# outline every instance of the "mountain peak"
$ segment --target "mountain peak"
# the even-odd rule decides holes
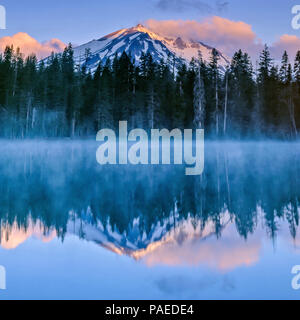
[[[154,32],[148,28],[141,24],[139,24],[134,27],[127,29],[126,29],[125,33],[133,33],[138,32],[142,33],[147,34],[154,40],[158,40],[161,41],[166,40],[165,38]]]
[[[140,27],[141,29],[145,28],[144,25],[140,24],[137,24],[135,28],[139,29]]]
[[[174,38],[168,38],[153,31],[141,24],[139,24],[134,27],[126,29],[122,29],[107,35],[98,40],[94,40],[78,47],[74,48],[74,56],[78,64],[85,65],[92,72],[96,70],[100,60],[103,64],[108,60],[112,60],[116,55],[119,56],[124,52],[133,58],[138,65],[143,52],[151,55],[156,62],[165,61],[176,61],[176,67],[183,63],[189,63],[193,57],[198,57],[198,52],[201,51],[204,61],[209,61],[213,47],[208,46],[201,42],[185,40],[179,36]],[[224,71],[229,62],[229,59],[225,56],[221,54],[220,66]],[[88,49],[89,53],[88,58],[86,53]]]
[[[128,29],[126,30],[133,32],[131,31],[137,32],[148,33],[152,32],[150,30],[143,25],[141,24],[139,24],[134,27]]]

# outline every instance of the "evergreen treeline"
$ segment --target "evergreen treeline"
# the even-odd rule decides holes
[[[296,138],[300,125],[300,50],[292,65],[286,52],[283,56],[281,66],[277,67],[271,57],[267,45],[263,51],[255,71],[249,55],[240,50],[234,54],[230,66],[222,72],[218,64],[220,54],[214,49],[209,63],[204,63],[200,51],[198,58],[192,60],[189,66],[181,65],[175,73],[169,61],[154,62],[151,55],[143,54],[138,67],[125,52],[111,62],[100,63],[95,73],[89,72],[85,66],[79,67],[74,61],[72,45],[69,45],[62,54],[52,54],[48,60],[39,62],[34,55],[24,58],[19,49],[15,50],[8,46],[0,57],[0,137],[9,138],[50,137],[82,137],[94,135],[100,128],[117,128],[119,120],[127,120],[131,128],[205,128],[207,136],[216,137],[244,138],[267,137],[287,139]]]

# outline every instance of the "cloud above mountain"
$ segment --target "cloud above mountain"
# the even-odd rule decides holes
[[[146,22],[146,24],[150,29],[167,37],[181,37],[185,39],[192,39],[196,41],[201,41],[217,48],[231,56],[233,52],[240,48],[249,51],[251,54],[261,46],[261,42],[253,31],[251,26],[241,21],[233,21],[217,16],[213,16],[200,22],[193,20],[168,20],[160,21],[151,19]]]
[[[10,46],[13,45],[16,49],[18,46],[23,54],[28,55],[35,53],[38,58],[44,58],[48,56],[53,52],[59,52],[63,50],[66,46],[63,42],[58,39],[53,39],[41,43],[26,33],[20,32],[12,36],[9,36],[0,38],[0,51],[3,52],[6,46]]]
[[[215,4],[208,3],[203,1],[195,0],[160,0],[154,4],[159,9],[160,9],[164,11],[172,11],[179,12],[191,10],[195,10],[201,13],[213,13],[217,12],[219,13],[226,10],[229,4],[227,1],[223,1],[221,0],[215,1]]]
[[[217,48],[229,56],[232,56],[235,51],[241,49],[247,52],[255,59],[258,57],[259,53],[263,48],[264,44],[257,34],[253,30],[252,26],[242,21],[234,21],[218,16],[213,16],[203,20],[201,22],[193,20],[164,20],[160,21],[152,19],[148,20],[145,24],[152,30],[166,37],[181,37],[184,39],[190,39],[203,42]],[[272,53],[276,59],[280,59],[284,51],[287,50],[290,55],[294,56],[296,52],[300,47],[300,37],[284,34],[277,41],[269,45]]]
[[[236,50],[241,49],[249,53],[255,61],[258,57],[260,52],[263,48],[264,43],[254,31],[251,25],[241,21],[234,21],[218,16],[212,16],[201,21],[189,20],[160,20],[151,19],[145,22],[146,26],[153,31],[165,37],[181,37],[184,39],[190,39],[204,43],[217,48],[225,54],[231,57]],[[60,40],[55,38],[41,43],[23,31],[14,35],[0,38],[0,50],[2,53],[7,45],[13,45],[15,48],[20,47],[22,52],[26,55],[35,53],[39,59],[47,57],[53,52],[62,52],[66,45]],[[286,34],[277,37],[279,38],[273,43],[268,43],[271,53],[276,60],[280,60],[285,49],[289,52],[291,62],[300,46],[300,37]],[[181,1],[175,1],[179,7],[182,3],[198,3],[200,9],[200,3],[206,4],[201,1]],[[162,0],[158,2],[167,4],[169,0]]]

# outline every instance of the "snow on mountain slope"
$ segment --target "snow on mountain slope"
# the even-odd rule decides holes
[[[101,60],[103,64],[109,59],[113,59],[116,55],[120,56],[124,52],[131,56],[137,65],[139,63],[142,53],[150,53],[157,63],[162,59],[165,61],[176,61],[176,66],[180,63],[189,63],[193,57],[198,57],[199,50],[201,51],[204,61],[208,62],[213,48],[200,42],[196,42],[191,40],[187,41],[180,38],[175,39],[163,37],[155,33],[139,24],[135,27],[127,29],[122,29],[97,40],[94,40],[90,42],[74,48],[74,56],[77,64],[83,65],[85,64],[93,73]],[[224,69],[229,62],[229,58],[219,52],[220,56],[219,64],[221,69]]]
[[[185,219],[181,219],[177,213],[171,214],[169,218],[152,225],[150,230],[147,232],[142,229],[140,218],[134,219],[132,223],[128,227],[127,231],[122,234],[116,229],[114,231],[109,221],[108,221],[105,227],[101,221],[92,223],[92,215],[89,208],[86,214],[82,213],[79,219],[74,212],[70,213],[71,218],[68,224],[67,229],[68,234],[74,234],[89,242],[93,242],[106,249],[119,255],[126,255],[136,260],[141,260],[150,254],[153,255],[157,251],[164,247],[171,245],[181,247],[185,243],[193,243],[196,241],[204,241],[215,235],[215,226],[213,221],[208,221],[203,230],[200,226],[200,222],[190,216]],[[221,222],[222,228],[226,228],[230,221],[230,217],[228,211],[223,211]]]

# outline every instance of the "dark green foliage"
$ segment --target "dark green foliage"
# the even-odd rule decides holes
[[[158,128],[194,128],[204,127],[207,136],[215,138],[254,138],[258,136],[278,138],[296,138],[300,125],[300,52],[298,52],[293,67],[285,51],[280,68],[274,65],[267,45],[261,54],[258,69],[256,75],[253,69],[250,57],[240,50],[235,53],[231,63],[226,70],[221,70],[219,64],[219,52],[214,49],[209,63],[204,63],[200,51],[198,58],[192,60],[189,66],[183,65],[176,72],[169,61],[155,62],[150,54],[143,54],[139,65],[125,53],[110,62],[100,63],[96,71],[92,73],[84,66],[78,67],[74,61],[72,45],[69,45],[62,54],[54,54],[46,61],[38,62],[35,56],[30,56],[25,59],[20,51],[8,46],[0,57],[0,138],[66,137],[84,137],[93,136],[102,128],[118,128],[118,121],[127,120],[130,128],[141,127],[145,129]]]

